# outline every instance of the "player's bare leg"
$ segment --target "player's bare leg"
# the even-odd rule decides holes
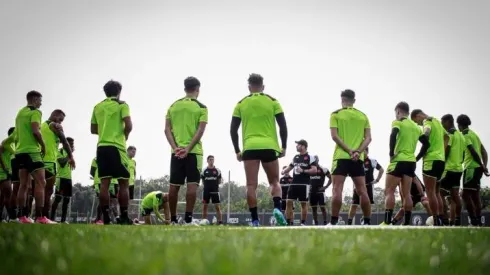
[[[437,211],[439,215],[439,221],[442,221],[442,225],[448,225],[448,220],[445,219],[444,210],[444,199],[442,195],[441,194],[441,190],[440,188],[441,184],[440,182],[436,182],[436,192],[438,207]]]
[[[308,207],[307,202],[300,202],[301,206],[301,225],[306,225],[306,221],[308,212]]]
[[[44,206],[42,212],[42,214],[44,217],[48,217],[49,216],[49,212],[51,208],[51,196],[53,195],[55,182],[56,182],[56,178],[57,177],[53,176],[48,179],[46,179],[45,195],[44,202]]]
[[[451,201],[452,199],[451,208],[452,208],[451,211],[453,215],[454,213],[454,219],[451,219],[454,221],[454,225],[459,226],[461,225],[461,221],[462,203],[461,198],[459,194],[459,189],[457,188],[453,188],[451,191]]]
[[[437,190],[437,183],[436,178],[423,175],[423,180],[426,187],[426,195],[429,202],[430,207],[433,213],[432,213],[434,221],[434,225],[438,226],[442,223],[439,220],[439,215],[442,213],[438,213],[439,211],[438,195],[436,194]]]
[[[473,190],[465,189],[463,191],[462,197],[471,222],[471,225],[475,225],[476,221],[476,217],[475,208],[471,195],[471,191]]]
[[[208,217],[208,204],[207,202],[203,202],[202,209],[202,219],[207,219]]]
[[[361,224],[368,225],[370,224],[371,212],[371,205],[367,190],[365,178],[366,177],[362,176],[360,177],[355,177],[351,179],[353,180],[355,187],[356,191],[359,196],[360,200],[360,204],[363,214],[363,219]]]
[[[274,206],[273,214],[278,224],[283,226],[287,225],[284,216],[281,211],[282,195],[282,191],[279,180],[280,180],[279,163],[277,159],[273,161],[264,163],[262,161],[262,166],[267,176],[270,188],[271,188],[271,194],[273,201],[273,208]]]
[[[216,204],[214,205],[215,207],[217,218],[218,225],[219,225],[223,224],[222,219],[222,214],[220,204]]]
[[[107,225],[111,223],[110,214],[110,194],[109,189],[111,180],[113,179],[109,178],[103,178],[101,180],[99,196],[99,204],[101,208],[102,212],[103,220],[104,224]]]
[[[171,222],[176,224],[177,222],[177,210],[178,196],[180,189],[180,185],[178,185],[170,183],[168,196],[169,200],[169,205],[171,216]]]
[[[314,225],[318,225],[318,207],[316,206],[311,206],[313,221]]]
[[[348,215],[348,225],[352,225],[353,221],[355,217],[355,215],[357,211],[357,207],[358,205],[351,204]]]
[[[327,211],[325,206],[320,206],[320,209],[322,213],[323,220],[325,225],[327,224]]]
[[[252,223],[254,226],[258,226],[259,222],[257,204],[256,191],[258,184],[258,174],[260,166],[260,160],[247,160],[242,162],[244,162],[244,166],[246,177],[247,201],[251,215],[252,219]]]
[[[476,226],[482,226],[481,217],[482,206],[480,193],[479,190],[472,190],[470,194],[473,202],[475,215],[475,222]]]
[[[198,183],[192,182],[194,183],[187,183],[186,197],[185,216],[184,218],[186,223],[191,223],[192,221],[192,217],[197,197]]]
[[[0,186],[1,192],[0,190],[1,195],[1,199],[0,204],[2,206],[0,209],[0,216],[3,212],[3,207],[5,207],[7,211],[9,218],[11,215],[10,198],[12,194],[12,189],[10,180],[6,180],[1,182]]]
[[[401,181],[400,189],[400,193],[403,194],[403,198],[404,198],[403,202],[404,216],[404,225],[410,225],[411,223],[411,218],[413,207],[413,202],[410,194],[411,186],[413,179],[414,178],[404,175]]]
[[[401,180],[401,179],[392,175],[388,174],[386,175],[385,194],[385,213],[384,222],[381,224],[386,225],[391,224],[392,220],[393,210],[395,206],[395,194],[396,188],[399,184]]]
[[[331,201],[332,213],[331,220],[330,224],[335,225],[338,223],[339,215],[340,210],[342,205],[342,195],[344,184],[346,177],[341,175],[332,175],[332,203]]]

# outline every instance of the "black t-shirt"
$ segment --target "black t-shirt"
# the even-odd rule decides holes
[[[310,179],[311,187],[310,192],[313,193],[320,193],[322,192],[318,189],[322,188],[325,182],[326,176],[330,176],[330,171],[326,168],[322,167],[318,165],[317,173],[314,175],[310,175]]]
[[[281,178],[280,179],[280,183],[282,191],[283,197],[287,196],[288,191],[289,189],[289,185],[292,183],[293,179],[291,176],[287,175],[286,175]]]
[[[411,188],[410,193],[412,197],[421,196],[425,195],[424,194],[420,194],[420,193],[414,180],[411,185]],[[426,189],[425,188],[424,184],[419,180],[420,183],[424,192],[425,192]],[[418,180],[418,177],[417,178]]]
[[[382,168],[376,160],[371,158],[366,158],[364,162],[365,176],[366,184],[372,184],[373,181],[374,183],[374,169],[379,170]]]
[[[293,159],[293,160],[289,166],[292,168],[293,174],[293,179],[292,184],[309,184],[310,182],[310,175],[304,172],[300,173],[296,170],[299,168],[306,170],[310,169],[313,166],[317,166],[317,160],[315,156],[308,153],[307,153],[303,155],[297,154]]]
[[[218,168],[214,167],[215,168],[207,168],[202,172],[201,176],[202,182],[203,180],[204,191],[209,192],[219,192],[219,183],[221,182],[221,178],[222,178],[221,172]]]

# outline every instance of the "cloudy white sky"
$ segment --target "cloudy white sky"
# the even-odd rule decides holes
[[[53,109],[61,107],[67,114],[64,125],[66,134],[75,138],[77,168],[74,172],[74,181],[90,184],[88,172],[91,160],[95,154],[97,138],[88,132],[93,105],[104,99],[102,85],[111,78],[123,83],[122,99],[129,102],[135,127],[128,143],[138,148],[137,161],[139,174],[146,178],[163,176],[169,172],[170,151],[164,135],[165,113],[170,104],[183,95],[183,79],[190,75],[198,77],[202,83],[200,100],[209,108],[209,124],[203,139],[205,154],[215,154],[217,166],[223,171],[231,170],[232,180],[244,183],[243,165],[236,161],[229,135],[229,125],[234,105],[248,93],[246,80],[249,73],[256,72],[265,76],[266,91],[278,99],[284,108],[289,128],[289,151],[281,166],[294,157],[294,139],[308,139],[311,153],[318,154],[323,165],[330,167],[334,144],[329,135],[329,114],[340,107],[339,91],[349,88],[357,92],[357,107],[368,115],[371,121],[373,137],[371,153],[385,167],[388,161],[388,142],[394,106],[400,100],[408,101],[412,108],[421,108],[431,115],[439,117],[447,113],[469,115],[484,144],[490,146],[487,105],[490,98],[490,16],[490,2],[486,1],[377,1],[262,1],[254,0],[231,3],[235,1],[1,1],[0,6],[0,83],[1,103],[0,129],[5,136],[9,126],[13,126],[16,113],[25,103],[25,93],[33,88],[44,94],[43,110],[45,120]]]

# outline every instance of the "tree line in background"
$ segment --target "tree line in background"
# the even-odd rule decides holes
[[[230,212],[235,213],[248,213],[248,207],[246,199],[246,187],[243,185],[238,185],[237,182],[231,181],[232,182],[220,184],[221,205],[223,213],[226,213],[228,201],[228,185],[230,185]],[[72,199],[71,212],[76,212],[80,215],[85,216],[91,212],[95,196],[95,191],[93,187],[76,183],[73,188],[73,195]],[[134,199],[140,199],[140,185],[141,187],[141,199],[150,192],[160,190],[166,192],[169,190],[169,176],[156,179],[144,180],[137,180],[135,184]],[[272,201],[269,190],[268,184],[262,183],[258,186],[257,193],[257,201],[259,212],[268,212],[272,211]],[[376,184],[374,190],[374,204],[372,210],[373,212],[384,211],[384,190],[381,184]],[[486,187],[481,189],[482,202],[484,209],[488,209],[490,205],[490,188]],[[194,212],[198,213],[202,211],[202,184],[199,189]],[[349,209],[352,198],[352,194],[345,194],[341,211],[346,213]],[[185,199],[186,187],[183,186],[179,194],[179,201],[184,203]],[[137,213],[138,209],[137,202],[130,206],[130,213]],[[185,204],[178,204],[178,212],[183,214]],[[331,197],[326,198],[327,208],[330,208],[331,202]],[[396,205],[397,210],[401,207],[401,201],[397,200]],[[423,210],[420,204],[415,210]],[[215,207],[210,207],[209,212],[213,212]],[[300,209],[298,204],[295,209]],[[95,205],[98,205],[96,200]]]

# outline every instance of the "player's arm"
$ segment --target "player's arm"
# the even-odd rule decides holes
[[[475,161],[483,168],[485,168],[484,163],[483,164],[482,160],[474,148],[472,144],[468,144],[467,147],[471,155],[474,160]],[[482,151],[482,155],[483,157],[483,153]]]
[[[124,132],[126,140],[128,140],[129,136],[132,131],[133,127],[133,125],[130,114],[130,109],[128,104],[124,103],[121,102],[121,116],[125,125],[124,130]]]
[[[488,163],[488,156],[487,152],[485,148],[482,143],[481,147],[482,161],[484,165],[483,167],[486,168]]]
[[[64,133],[62,125],[57,123],[51,122],[53,123],[50,123],[49,127],[58,137],[63,146],[63,149],[67,152],[68,156],[69,159],[73,158],[72,151],[70,146],[68,142]]]
[[[390,158],[393,158],[395,155],[395,150],[397,138],[398,134],[400,130],[398,126],[395,124],[394,124],[390,135],[389,148],[389,154]]]
[[[98,135],[98,125],[95,114],[95,107],[92,114],[91,122],[91,126],[90,128],[91,130],[91,134]]]
[[[159,201],[157,197],[155,196],[153,199],[153,211],[154,211],[157,218],[158,219],[162,221],[163,222],[164,220],[159,211],[160,210],[159,207]]]
[[[222,175],[220,170],[218,168],[218,184],[222,184],[223,180]]]
[[[232,118],[230,126],[230,135],[235,152],[237,154],[241,152],[239,144],[239,136],[238,132],[241,122],[241,115],[239,103],[235,106],[232,116]]]
[[[378,163],[377,164],[375,168],[378,170],[378,176],[377,174],[376,182],[379,182],[384,174],[385,171],[383,167]]]
[[[288,131],[287,124],[284,113],[282,112],[277,114],[276,113],[275,118],[277,123],[279,127],[279,133],[281,141],[281,148],[285,150],[286,148],[287,150],[287,145]]]
[[[364,127],[364,137],[363,141],[360,146],[360,147],[355,150],[356,151],[360,153],[366,151],[364,150],[368,147],[372,140],[372,138],[369,120],[366,115],[366,123]]]
[[[294,165],[292,161],[282,172],[283,176],[284,175],[290,172],[294,167]]]
[[[331,137],[334,142],[343,150],[351,155],[352,153],[352,149],[347,146],[339,136],[338,133],[338,125],[337,120],[336,113],[333,113],[331,114],[330,123]]]
[[[16,130],[14,130],[14,132],[1,142],[1,146],[5,147],[4,148],[4,150],[6,150],[11,154],[15,154],[14,150],[12,149],[11,145],[14,141],[16,136]]]
[[[327,185],[326,185],[325,189],[329,189],[328,188],[332,183],[332,177],[330,171],[327,170],[326,174],[325,175],[328,179]]]
[[[3,146],[4,145],[0,145],[0,166],[5,173],[8,174],[8,169],[7,169],[2,157],[1,157],[5,150]]]
[[[418,161],[422,158],[424,157],[428,150],[430,146],[429,139],[428,141],[428,136],[425,134],[424,134],[419,137],[419,142],[423,143],[422,144],[422,146],[416,158],[416,161]]]
[[[95,176],[95,173],[97,169],[97,168],[94,164],[94,162],[91,166],[90,170],[89,174],[90,173],[92,180]]]
[[[171,120],[169,115],[167,115],[167,117],[165,125],[165,135],[168,142],[172,149],[173,150],[175,151],[178,147],[175,141],[175,139],[172,132],[172,125]]]
[[[318,169],[318,162],[316,157],[314,156],[310,156],[310,167],[309,169],[303,170],[303,174],[304,173],[311,175],[315,175],[317,173]]]
[[[41,113],[39,110],[35,110],[37,111],[34,111],[31,117],[31,129],[36,140],[41,147],[41,151],[44,155],[45,151],[45,144],[40,130],[41,118]]]

